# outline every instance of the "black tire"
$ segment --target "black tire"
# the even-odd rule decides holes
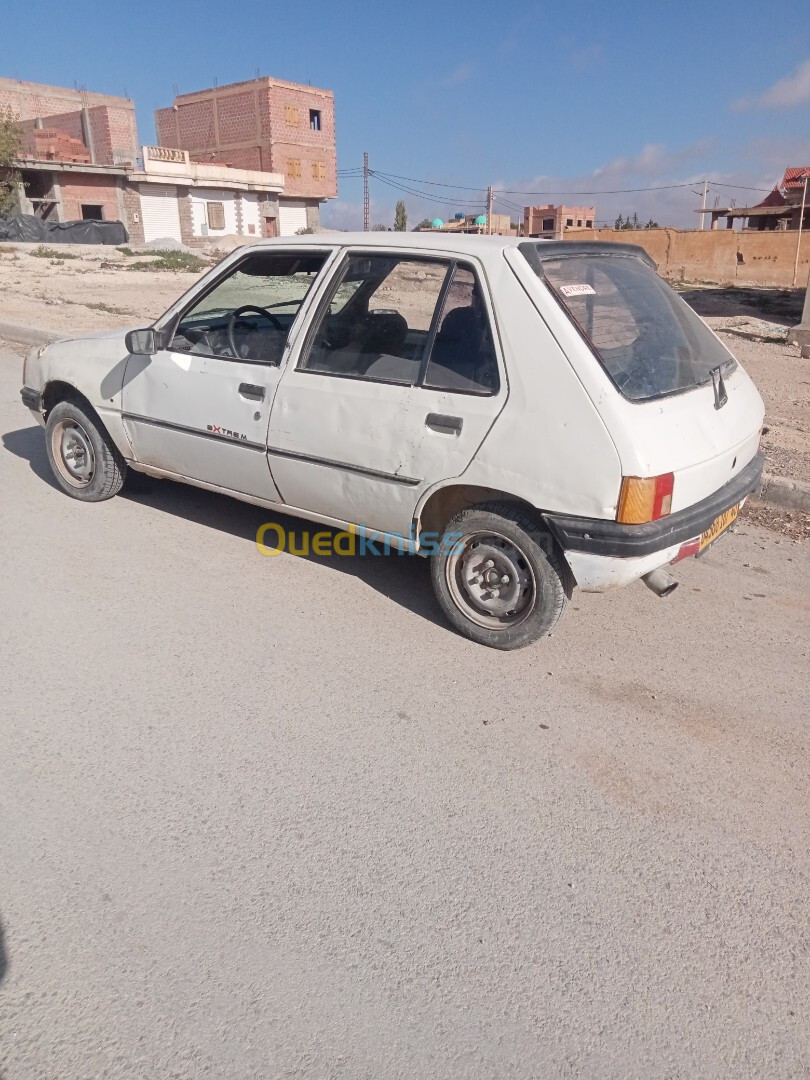
[[[487,503],[460,512],[447,523],[439,550],[431,559],[432,583],[438,602],[449,621],[459,632],[480,644],[503,650],[516,649],[530,644],[553,630],[566,608],[574,583],[570,570],[549,533],[520,509],[509,504]]]
[[[75,499],[94,502],[109,499],[120,491],[127,471],[126,463],[110,438],[99,418],[88,404],[72,400],[65,400],[54,406],[49,412],[46,425],[46,451],[53,474],[60,488]]]

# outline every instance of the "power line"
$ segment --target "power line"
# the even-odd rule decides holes
[[[740,185],[728,184],[719,182],[709,181],[708,182],[710,186],[731,188],[743,190],[748,190],[768,192],[772,190],[771,188],[751,187]]]
[[[683,189],[691,186],[692,182],[655,185],[624,189],[572,190],[561,189],[542,191],[529,191],[514,189],[494,189],[495,196],[506,195],[536,196],[541,195],[591,195],[639,193],[649,191]],[[485,195],[486,188],[482,186],[472,186],[433,181],[389,173],[381,170],[374,170],[374,174],[380,179],[386,178],[393,181],[403,181],[424,186],[441,187],[453,190],[475,191]],[[730,184],[714,181],[705,181],[711,186],[733,188],[743,190],[768,191],[772,189],[752,186]],[[353,167],[338,171],[338,175],[359,175],[363,169]]]
[[[450,205],[450,204],[482,207],[484,200],[467,200],[447,198],[416,190],[388,179],[382,176],[375,170],[370,170],[370,174],[377,180],[386,185],[394,189],[408,193],[422,199],[443,205]]]
[[[437,182],[412,178],[395,174],[384,173],[380,174],[378,170],[378,175],[382,175],[391,178],[429,186],[437,186],[459,190],[479,191],[484,195],[486,192],[486,188],[481,186],[477,187]]]

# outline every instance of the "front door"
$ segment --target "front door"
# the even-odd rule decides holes
[[[249,253],[195,298],[174,323],[170,346],[150,357],[129,357],[122,390],[123,418],[137,461],[183,477],[273,501],[280,500],[265,456],[268,420],[286,346],[300,309],[328,257],[328,252],[297,251]]]
[[[484,294],[474,268],[451,259],[429,259],[408,255],[355,252],[347,255],[301,347],[296,365],[289,365],[279,386],[271,414],[268,447],[273,474],[284,501],[290,506],[373,529],[407,536],[420,495],[434,483],[463,473],[505,401]]]

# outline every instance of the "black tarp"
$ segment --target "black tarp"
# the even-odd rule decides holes
[[[128,235],[125,227],[121,221],[110,221],[82,220],[66,222],[51,222],[29,215],[21,215],[6,219],[0,219],[0,240],[23,242],[61,244],[102,244],[112,246],[127,244]]]

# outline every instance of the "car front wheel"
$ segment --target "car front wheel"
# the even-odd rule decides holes
[[[46,425],[46,450],[55,479],[61,488],[74,498],[85,501],[103,501],[117,494],[122,487],[126,471],[126,464],[98,418],[89,406],[73,401],[61,401],[50,410]]]
[[[573,587],[572,574],[550,535],[516,507],[494,503],[463,510],[447,523],[438,552],[432,556],[432,583],[439,603],[447,618],[462,634],[483,645],[504,650],[522,647],[551,632],[563,614]]]

